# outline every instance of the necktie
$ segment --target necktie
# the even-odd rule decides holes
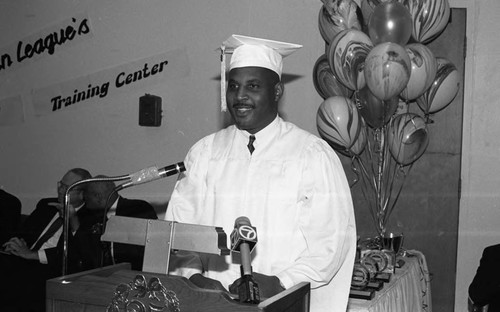
[[[255,140],[256,139],[254,135],[250,135],[249,140],[249,142],[247,146],[250,152],[251,155],[254,152],[255,148],[253,145],[253,143]]]
[[[45,233],[38,239],[36,243],[31,249],[32,250],[36,251],[40,249],[40,248],[49,238],[53,236],[56,231],[61,227],[63,223],[63,219],[62,217],[58,217],[51,225]]]

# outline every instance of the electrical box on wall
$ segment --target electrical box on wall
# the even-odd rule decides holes
[[[162,111],[161,97],[149,94],[145,94],[139,98],[139,126],[158,127],[161,125]]]

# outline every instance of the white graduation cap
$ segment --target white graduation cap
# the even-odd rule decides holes
[[[221,111],[227,111],[225,88],[226,84],[226,79],[225,75],[226,71],[226,54],[232,54],[229,65],[229,69],[245,67],[261,67],[269,69],[277,73],[281,80],[282,68],[282,59],[302,47],[302,45],[246,36],[232,34],[232,36],[227,39],[222,43],[221,50]]]

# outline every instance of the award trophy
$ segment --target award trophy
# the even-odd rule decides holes
[[[404,237],[403,233],[396,233],[390,232],[385,234],[385,235],[381,237],[382,243],[382,248],[391,252],[393,257],[392,258],[393,272],[397,266],[397,257],[400,256],[401,248],[403,244],[404,238]]]

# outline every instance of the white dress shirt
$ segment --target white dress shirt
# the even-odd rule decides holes
[[[119,196],[118,196],[107,212],[107,218],[109,221],[109,218],[116,215],[117,204],[118,202]],[[110,244],[110,246],[111,258],[113,262],[113,264],[115,264],[114,259],[114,245],[112,241]]]
[[[251,156],[247,148],[249,133],[232,126],[204,138],[192,147],[185,159],[186,170],[176,184],[165,216],[166,220],[222,227],[229,238],[236,218],[246,215],[257,230],[258,241],[252,253],[252,267],[254,272],[277,276],[286,289],[302,281],[311,282],[311,311],[346,311],[356,247],[356,228],[350,191],[340,159],[325,141],[277,117],[271,124],[256,134],[255,150]],[[240,276],[240,261],[237,253],[229,256],[199,255],[189,254],[184,258],[173,259],[171,264],[182,266],[172,273],[190,277],[193,273],[202,273],[202,262],[205,276],[221,281],[226,288]]]
[[[46,254],[45,249],[56,247],[57,245],[63,230],[63,227],[60,227],[45,243],[44,242],[38,251],[39,261],[39,262],[43,264],[48,264],[48,260]],[[41,234],[40,235],[38,239],[44,235],[44,234],[50,227],[55,221],[55,220],[59,218],[59,214],[57,212]],[[79,207],[75,208],[75,212],[77,212],[84,206],[83,202]],[[34,246],[38,240],[32,245]]]

